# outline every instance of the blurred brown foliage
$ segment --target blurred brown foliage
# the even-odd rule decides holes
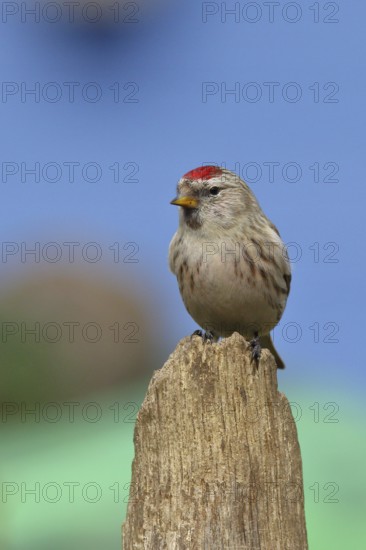
[[[83,273],[51,274],[45,273],[35,276],[2,290],[0,294],[1,351],[0,370],[0,400],[5,401],[37,400],[42,402],[86,395],[90,393],[133,382],[152,370],[154,350],[149,333],[151,318],[146,312],[147,307],[141,290],[136,283],[119,285],[106,278],[91,278]]]

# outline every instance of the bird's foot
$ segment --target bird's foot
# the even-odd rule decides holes
[[[204,343],[207,342],[212,343],[214,338],[214,336],[212,332],[210,331],[203,331],[199,329],[195,331],[194,331],[191,337],[196,336],[197,336],[201,337]]]
[[[250,341],[251,353],[251,358],[256,362],[257,366],[261,355],[261,347],[258,334],[255,334],[254,338]]]

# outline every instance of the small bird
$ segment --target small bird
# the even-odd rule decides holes
[[[249,187],[233,172],[217,166],[202,166],[187,172],[180,180],[177,187],[177,196],[170,204],[180,206],[179,227],[170,244],[169,251],[169,264],[178,281],[180,293],[188,313],[205,330],[194,332],[206,340],[215,341],[236,331],[250,341],[253,358],[258,362],[262,348],[268,348],[274,356],[279,369],[285,367],[272,342],[270,331],[278,324],[284,311],[290,289],[291,277],[290,264],[285,246],[275,225],[266,217]]]

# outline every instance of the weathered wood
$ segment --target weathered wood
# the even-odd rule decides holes
[[[141,549],[166,550],[307,550],[307,543],[303,497],[302,465],[295,424],[286,397],[277,391],[277,375],[275,362],[268,350],[264,350],[258,367],[251,361],[248,344],[240,335],[235,334],[217,344],[203,343],[200,337],[184,338],[161,370],[155,372],[137,419],[134,438],[135,454],[127,516],[123,529],[123,550]]]

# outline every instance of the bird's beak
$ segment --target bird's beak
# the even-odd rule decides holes
[[[188,196],[181,196],[183,197],[178,197],[172,200],[170,204],[174,205],[183,206],[181,207],[193,209],[198,207],[198,200],[192,197]]]

